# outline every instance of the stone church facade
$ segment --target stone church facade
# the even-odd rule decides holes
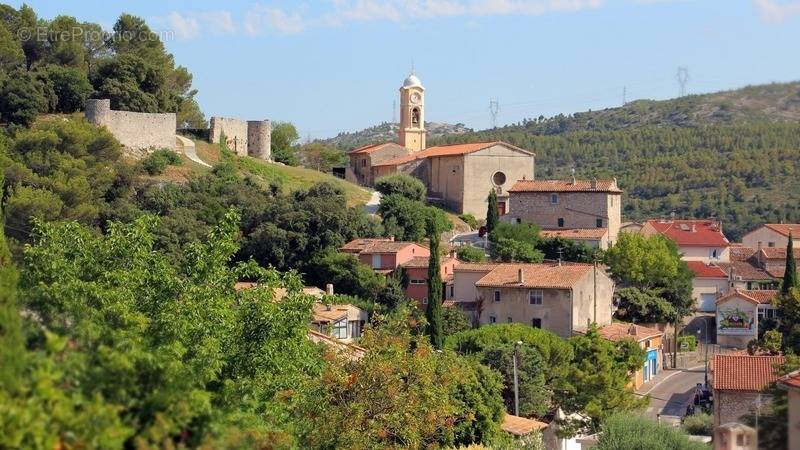
[[[457,213],[469,213],[480,219],[486,218],[487,196],[493,190],[497,193],[500,212],[504,214],[509,209],[508,190],[518,180],[534,178],[534,153],[503,142],[486,142],[426,147],[424,88],[418,77],[411,73],[400,89],[400,101],[401,109],[398,142],[368,145],[350,151],[346,177],[351,181],[364,185],[372,185],[377,178],[395,173],[407,173],[421,180],[426,185],[430,199]]]

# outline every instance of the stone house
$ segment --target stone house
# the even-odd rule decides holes
[[[410,151],[404,147],[395,143],[390,143],[372,144],[359,147],[348,152],[349,163],[348,170],[346,170],[346,179],[351,182],[362,185],[370,186],[374,185],[375,180],[381,175],[373,170],[373,166],[379,162],[409,155]]]
[[[509,189],[517,179],[532,178],[534,174],[534,153],[503,142],[480,142],[476,143],[448,145],[433,147],[405,156],[381,162],[375,166],[375,176],[381,176],[399,172],[411,174],[425,183],[430,198],[457,213],[469,213],[480,219],[485,219],[486,213],[487,197],[493,189],[498,197],[498,208],[501,216],[508,211]]]
[[[405,272],[408,283],[405,291],[407,297],[414,299],[417,303],[418,308],[424,310],[428,302],[428,293],[427,289],[429,257],[416,257],[399,265]],[[451,255],[440,258],[440,274],[442,278],[442,300],[452,300],[454,293],[454,268],[458,262],[456,258]]]
[[[710,264],[700,261],[687,261],[690,270],[694,273],[694,277],[692,281],[692,297],[695,302],[695,308],[700,311],[705,312],[714,312],[716,309],[716,299],[729,291],[729,276],[727,272],[716,264]]]
[[[777,309],[772,303],[779,291],[773,290],[749,290],[733,289],[716,300],[717,343],[721,346],[725,347],[746,348],[748,342],[758,336],[759,323],[767,319],[777,319]]]
[[[647,220],[639,232],[646,236],[660,234],[673,241],[679,248],[683,260],[687,261],[720,262],[730,262],[730,243],[722,232],[721,224],[714,220]]]
[[[646,351],[646,358],[643,367],[631,375],[631,385],[635,390],[651,380],[661,371],[662,351],[662,344],[663,332],[657,329],[642,326],[630,323],[623,323],[615,322],[598,329],[599,334],[606,339],[616,342],[622,341],[624,339],[630,339],[638,343],[641,348]]]
[[[800,224],[764,224],[754,230],[749,232],[742,237],[742,244],[747,247],[758,249],[763,247],[772,248],[776,247],[785,249],[788,244],[788,238],[790,233],[797,238],[800,234]],[[796,243],[793,247],[797,248]]]
[[[608,228],[573,228],[571,229],[545,229],[540,231],[540,236],[547,238],[561,238],[582,243],[589,248],[593,248],[608,249],[609,245]]]
[[[780,378],[777,384],[779,388],[788,391],[788,448],[791,449],[796,449],[800,448],[800,370],[796,370]]]
[[[454,283],[453,281],[454,292],[452,298],[454,305],[469,315],[474,322],[478,322],[478,292],[476,287],[476,283],[500,264],[492,262],[474,263],[460,262],[454,266]]]
[[[362,329],[369,317],[367,312],[353,305],[347,304],[328,304],[321,302],[315,302],[312,312],[313,316],[311,323],[311,328],[320,333],[322,333],[345,343],[349,343],[360,338]]]
[[[754,256],[757,266],[764,270],[772,279],[782,280],[785,272],[785,266],[787,255],[786,247],[777,247],[773,248],[769,247],[762,247],[756,251]],[[800,261],[800,251],[795,253],[795,258],[796,262]]]
[[[590,322],[597,322],[599,326],[610,325],[613,306],[612,299],[615,285],[602,268],[587,264],[569,263],[518,264],[510,263],[497,265],[475,283],[477,293],[476,308],[479,324],[488,324],[507,322],[518,322],[547,330],[566,338],[587,329]]]
[[[605,249],[617,241],[621,223],[621,191],[617,185],[616,179],[608,180],[577,180],[573,179],[568,181],[520,179],[509,189],[510,208],[506,220],[519,223],[531,223],[540,226],[543,234],[556,233],[562,237],[583,241]]]
[[[785,361],[784,356],[753,356],[745,354],[716,354],[711,362],[710,375],[714,401],[714,426],[740,421],[742,417],[762,408],[771,402],[772,396],[763,392],[779,379],[777,367]]]
[[[718,426],[714,429],[713,436],[713,450],[757,450],[757,438],[755,429],[740,423],[732,422]]]
[[[406,242],[396,241],[392,238],[385,239],[361,238],[349,242],[339,249],[341,252],[353,254],[358,258],[361,263],[367,265],[377,272],[387,275],[395,271],[398,267],[416,257],[423,257],[427,258],[430,254],[429,249],[421,245],[414,242]]]

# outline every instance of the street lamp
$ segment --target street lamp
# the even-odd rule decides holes
[[[515,415],[519,417],[519,403],[518,380],[518,348],[522,345],[522,341],[518,341],[514,343],[513,362],[513,367],[514,389],[514,405]]]
[[[705,368],[704,379],[705,387],[708,388],[708,345],[709,341],[707,320],[702,320],[704,327],[704,331],[705,331],[704,335],[705,357]],[[702,329],[698,328],[697,332],[699,336]]]

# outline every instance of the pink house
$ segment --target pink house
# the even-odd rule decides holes
[[[391,273],[403,264],[417,257],[422,257],[427,258],[430,254],[429,249],[414,242],[395,242],[393,238],[381,239],[364,238],[366,239],[355,239],[339,249],[345,253],[350,253],[356,255],[361,263],[369,266],[375,271],[387,275]]]
[[[408,285],[406,289],[406,296],[417,301],[417,306],[421,309],[426,308],[428,294],[427,290],[428,270],[429,257],[416,257],[400,265],[405,270],[408,281]],[[443,300],[448,300],[452,298],[454,294],[454,267],[458,262],[456,258],[449,256],[441,259],[440,263],[443,286]]]

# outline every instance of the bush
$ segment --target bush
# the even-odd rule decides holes
[[[480,226],[478,221],[473,214],[467,213],[466,214],[462,214],[458,216],[461,220],[468,224],[472,229],[478,229]]]
[[[458,259],[462,261],[469,262],[480,262],[485,261],[486,258],[484,250],[480,248],[467,245],[459,247],[456,251]]]
[[[696,413],[696,414],[688,416],[683,420],[683,428],[688,434],[692,435],[711,436],[713,432],[713,415],[706,413]]]
[[[169,165],[181,165],[181,158],[176,152],[166,149],[161,149],[154,152],[142,161],[142,166],[147,173],[151,175],[158,175],[164,172],[165,168]]]
[[[608,418],[602,426],[602,430],[596,450],[646,449],[651,450],[692,450],[709,449],[705,444],[690,441],[687,435],[676,429],[665,425],[661,425],[646,418],[629,415],[615,415]]]
[[[426,187],[421,181],[407,174],[394,174],[378,178],[375,182],[375,189],[383,195],[399,194],[411,200],[424,201],[426,196]]]
[[[693,335],[685,335],[687,336],[682,336],[678,338],[678,348],[680,352],[687,351],[685,352],[694,351],[697,349],[697,338]]]

